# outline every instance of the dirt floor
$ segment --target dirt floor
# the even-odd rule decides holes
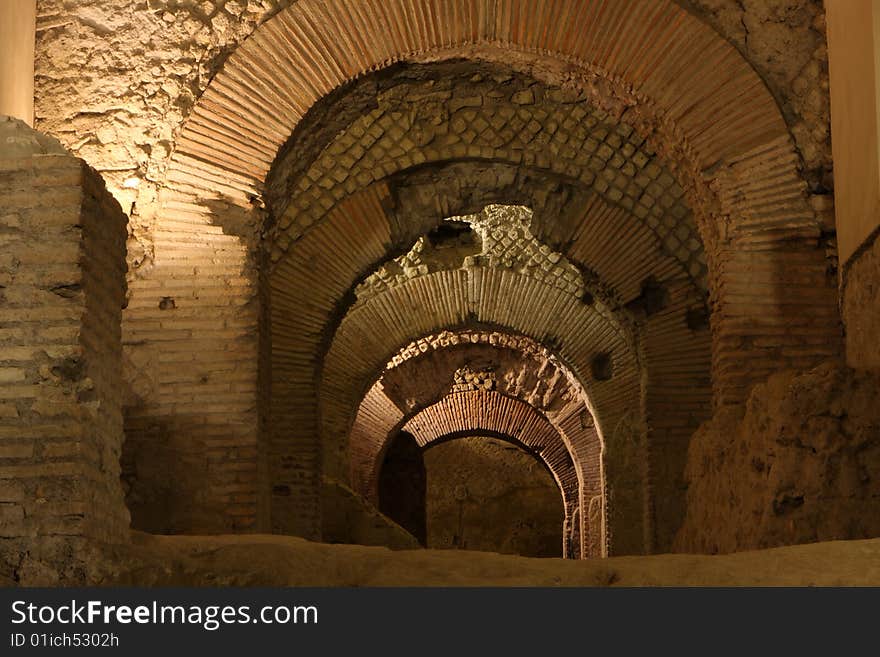
[[[135,533],[132,546],[113,548],[97,583],[112,585],[167,586],[637,586],[825,586],[880,585],[880,540],[828,542],[717,556],[687,555],[663,555],[644,557],[617,557],[601,560],[576,561],[525,558],[487,553],[449,550],[422,550],[392,551],[386,548],[314,543],[292,537],[262,535],[238,536],[157,536]]]

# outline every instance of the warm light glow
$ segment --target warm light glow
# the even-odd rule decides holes
[[[126,179],[124,183],[124,187],[130,189],[137,189],[140,183],[140,179],[136,177],[132,177],[127,179]]]

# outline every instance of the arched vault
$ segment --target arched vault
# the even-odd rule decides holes
[[[527,406],[547,421],[554,431],[541,433],[522,441],[540,457],[560,484],[565,502],[566,526],[581,519],[576,510],[605,495],[601,437],[593,421],[589,400],[583,388],[568,368],[543,346],[525,336],[487,330],[465,330],[432,334],[410,344],[398,352],[361,401],[349,438],[351,479],[353,487],[368,499],[375,499],[381,463],[391,440],[403,428],[418,438],[425,433],[411,422],[427,409],[450,396],[466,392],[492,391],[499,394],[496,401],[515,400]],[[583,536],[584,545],[572,546],[577,552],[598,557],[606,552],[605,513],[602,509],[592,527],[578,527],[578,536]],[[463,425],[436,433],[433,438],[454,434],[461,435],[469,429],[490,428],[463,418]],[[495,427],[494,431],[516,439],[523,432]],[[490,410],[495,406],[482,404],[472,410]],[[526,426],[510,415],[514,427]],[[455,418],[445,418],[444,427]]]
[[[739,402],[753,384],[782,367],[804,368],[829,355],[840,338],[834,284],[828,282],[817,222],[806,200],[792,139],[770,92],[731,45],[671,0],[630,2],[493,0],[300,0],[270,19],[236,50],[200,98],[180,132],[160,196],[152,269],[132,284],[133,306],[154,308],[172,294],[189,300],[188,312],[162,318],[163,330],[179,331],[210,379],[227,380],[240,392],[240,420],[231,424],[205,393],[193,392],[197,417],[180,417],[168,385],[179,374],[162,365],[166,345],[148,322],[127,329],[151,349],[158,364],[131,427],[162,426],[207,441],[233,440],[256,449],[261,526],[315,537],[320,523],[320,471],[344,462],[326,457],[327,436],[347,435],[359,401],[385,362],[414,337],[474,320],[507,327],[553,345],[582,380],[596,351],[611,354],[617,373],[595,386],[596,417],[610,448],[614,435],[642,435],[647,496],[637,501],[612,494],[611,518],[641,516],[641,541],[614,530],[627,552],[667,547],[682,515],[681,477],[688,437],[710,410],[709,385],[716,405]],[[563,295],[552,285],[497,268],[436,272],[387,291],[362,308],[354,306],[356,286],[452,213],[478,211],[484,203],[527,203],[534,211],[533,234],[582,270],[593,304]],[[194,332],[193,316],[212,316],[214,324]],[[367,318],[383,340],[354,328]]]

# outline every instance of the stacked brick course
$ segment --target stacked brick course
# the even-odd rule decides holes
[[[545,417],[553,431],[529,436],[522,426],[506,437],[541,448],[540,455],[559,482],[566,500],[566,526],[581,522],[577,509],[604,493],[602,446],[589,409],[587,397],[576,378],[547,350],[528,338],[499,332],[462,331],[437,334],[416,342],[400,352],[360,404],[350,438],[352,480],[367,498],[374,497],[382,458],[396,432],[405,425],[420,444],[428,444],[421,438],[429,431],[436,437],[465,432],[469,422],[480,423],[505,409],[492,406],[495,401],[508,405],[514,400],[521,404],[512,406],[519,412]],[[487,363],[492,371],[495,396],[480,398],[481,402],[455,418],[436,411],[449,404],[460,410],[461,403],[448,398],[457,393],[454,374],[474,363],[483,366]],[[593,556],[604,554],[605,510],[601,509],[596,522],[581,532],[590,547],[584,546],[584,552]],[[619,495],[641,495],[638,486],[632,491],[619,490]],[[622,529],[632,518],[619,518]],[[440,418],[440,425],[431,425],[432,417]],[[449,429],[449,423],[458,421],[457,429]],[[419,417],[418,428],[411,424]],[[549,434],[550,442],[541,442]]]
[[[83,550],[86,545],[127,541],[129,516],[124,505],[119,477],[122,430],[121,312],[125,301],[125,217],[99,177],[84,162],[69,155],[55,140],[43,137],[17,121],[0,118],[0,233],[5,250],[0,268],[2,299],[0,311],[0,550],[15,580],[32,583],[81,582],[88,576]]]

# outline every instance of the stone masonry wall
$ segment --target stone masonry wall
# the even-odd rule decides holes
[[[155,225],[161,184],[177,132],[193,105],[231,51],[264,20],[291,3],[287,0],[213,0],[209,2],[149,0],[91,0],[72,2],[42,0],[38,4],[36,72],[37,80],[37,127],[54,135],[100,172],[130,218],[128,246],[130,297],[124,320],[124,375],[128,384],[124,404],[128,439],[123,461],[126,496],[135,528],[159,532],[224,532],[249,530],[257,525],[257,388],[255,232],[259,220],[249,220],[250,232],[244,237],[210,226]]]
[[[679,0],[679,4],[700,17],[733,44],[761,76],[777,100],[794,138],[803,161],[804,173],[813,193],[821,196],[833,191],[833,178],[831,148],[829,86],[824,6],[821,0]],[[831,210],[822,198],[815,200],[819,207]],[[828,217],[833,229],[833,212],[828,212]]]
[[[292,2],[288,0],[212,0],[208,2],[143,0],[38,0],[36,123],[105,175],[109,187],[130,217],[128,251],[132,294],[125,321],[125,376],[129,385],[129,462],[139,466],[127,476],[129,499],[140,527],[158,531],[243,531],[260,526],[256,422],[258,404],[256,330],[256,219],[242,234],[240,216],[231,214],[222,227],[199,222],[168,221],[160,232],[154,222],[168,159],[181,124],[229,53],[261,23]],[[694,0],[686,4],[732,41],[757,69],[782,105],[808,172],[828,170],[823,150],[827,143],[827,92],[822,90],[824,64],[820,3],[815,0],[773,0],[739,3],[743,16],[717,0]],[[749,31],[776,34],[777,50],[761,50],[759,38],[748,39]],[[811,189],[823,195],[830,183],[810,172]],[[169,484],[155,488],[151,473],[160,473]],[[182,337],[199,339],[174,349]],[[220,215],[228,210],[220,201],[215,208]],[[138,511],[152,507],[149,517]],[[175,180],[184,188],[190,180]]]
[[[852,370],[832,361],[804,373],[782,372],[755,387],[746,405],[722,409],[696,433],[691,443],[686,476],[689,484],[687,516],[675,542],[676,551],[715,553],[757,549],[788,544],[876,537],[880,532],[880,375]]]
[[[88,565],[83,556],[85,545],[128,541],[128,517],[119,480],[122,437],[121,312],[125,296],[125,217],[95,172],[66,152],[56,140],[42,136],[20,122],[0,117],[0,338],[0,570],[15,582],[37,584],[76,583],[88,579]]]
[[[122,199],[126,211],[134,200],[145,223],[149,224],[156,183],[160,182],[176,132],[194,103],[235,46],[264,21],[291,4],[291,0],[177,0],[173,2],[129,0],[38,0],[36,108],[37,127],[55,136],[109,178],[109,188]],[[820,0],[683,0],[679,2],[734,44],[761,75],[777,99],[793,131],[815,188],[829,184],[821,178],[830,170],[830,138],[823,6]],[[149,183],[136,190],[124,188],[125,179],[139,175]]]

